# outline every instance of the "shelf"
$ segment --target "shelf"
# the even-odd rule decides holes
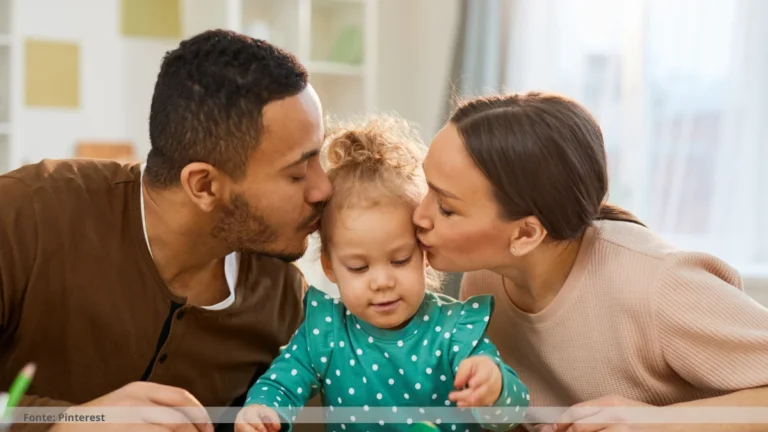
[[[364,73],[363,67],[358,65],[353,65],[342,63],[319,61],[310,61],[307,65],[307,69],[310,75],[351,76],[358,76],[362,77]]]

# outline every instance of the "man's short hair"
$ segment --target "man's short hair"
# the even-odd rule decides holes
[[[298,94],[307,87],[308,77],[306,69],[293,55],[267,42],[226,30],[210,30],[181,42],[178,48],[167,53],[163,59],[153,94],[149,122],[151,149],[148,156],[145,174],[149,183],[156,187],[169,188],[178,185],[182,169],[191,162],[208,162],[237,181],[245,175],[249,153],[257,147],[262,129],[262,110],[268,103]]]

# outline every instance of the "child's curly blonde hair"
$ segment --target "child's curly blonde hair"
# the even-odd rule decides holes
[[[395,115],[380,115],[336,126],[328,133],[322,155],[322,161],[333,187],[333,196],[326,205],[322,219],[327,219],[330,212],[338,212],[344,209],[375,206],[386,200],[395,200],[415,210],[426,194],[428,189],[422,166],[426,149],[412,124]],[[437,272],[428,267],[426,285],[428,290],[437,291],[441,289],[442,276]],[[320,238],[320,253],[327,254],[327,239],[330,230],[321,220],[319,232]]]

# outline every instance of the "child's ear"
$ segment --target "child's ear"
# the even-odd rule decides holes
[[[331,282],[335,284],[337,283],[331,264],[330,259],[326,252],[322,252],[320,258],[321,264],[324,272],[326,276]]]

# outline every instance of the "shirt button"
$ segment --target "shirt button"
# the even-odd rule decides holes
[[[162,364],[166,361],[168,356],[166,355],[168,354],[165,353],[161,354],[157,361],[161,364]]]
[[[181,320],[184,316],[185,315],[185,311],[183,310],[179,310],[181,311],[178,311],[176,316],[177,320]]]

